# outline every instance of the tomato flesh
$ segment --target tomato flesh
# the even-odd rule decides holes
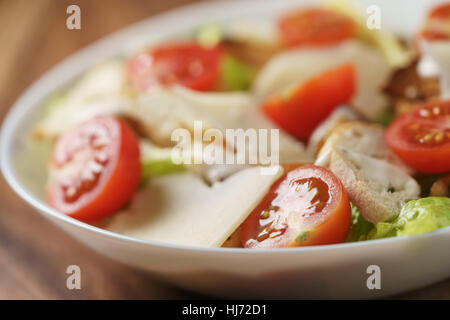
[[[443,4],[436,7],[428,14],[426,21],[425,26],[419,34],[419,37],[430,41],[441,40],[446,40],[450,39],[450,4],[446,3],[448,4]]]
[[[350,226],[351,212],[349,201],[341,182],[332,172],[325,168],[313,165],[298,166],[293,169],[292,164],[285,167],[288,172],[275,182],[266,196],[243,223],[241,229],[241,241],[243,246],[249,248],[273,248],[330,244],[344,242]]]
[[[388,144],[393,150],[406,164],[419,171],[427,173],[438,173],[450,171],[450,101],[437,101],[425,104],[397,118],[389,127],[386,132],[386,140]]]
[[[218,80],[219,76],[220,61],[222,57],[222,50],[218,47],[206,48],[194,43],[177,43],[158,47],[146,52],[140,53],[128,62],[127,68],[128,74],[132,84],[140,90],[146,90],[155,85],[171,85],[176,83],[194,90],[203,91],[207,91],[212,90]]]
[[[330,115],[333,110],[341,104],[349,101],[354,96],[356,84],[356,72],[353,64],[346,64],[325,72],[299,85],[286,94],[278,94],[268,100],[262,107],[263,113],[280,126],[280,128],[297,138],[301,140],[307,140],[317,126]]]
[[[138,141],[133,131],[122,121],[111,116],[98,116],[74,128],[59,138],[53,151],[50,164],[50,177],[47,189],[47,202],[54,208],[74,218],[85,221],[98,220],[118,211],[129,201],[137,189],[141,174],[141,168]]]
[[[289,14],[281,18],[278,24],[282,40],[285,46],[289,47],[302,46],[308,46],[317,47],[333,45],[353,37],[356,32],[356,23],[350,18],[340,13],[334,11],[318,8],[307,8]]]

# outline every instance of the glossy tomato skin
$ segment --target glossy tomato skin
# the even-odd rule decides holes
[[[398,156],[405,163],[418,171],[426,173],[440,173],[450,171],[450,100],[448,101],[439,101],[427,103],[398,117],[388,128],[385,135],[388,145]]]
[[[220,62],[222,58],[222,49],[218,46],[207,48],[203,47],[195,43],[173,43],[154,48],[149,51],[141,53],[131,59],[127,65],[127,72],[133,86],[140,90],[146,90],[151,87],[157,85],[166,85],[179,84],[191,89],[199,91],[211,91],[215,86],[219,78],[220,66]]]
[[[341,104],[349,101],[354,95],[356,88],[356,70],[352,64],[346,64],[327,71],[297,86],[289,94],[278,94],[271,98],[262,105],[262,112],[273,121],[282,129],[298,139],[305,141],[309,138],[315,128],[331,114],[333,110]]]
[[[317,47],[328,46],[337,44],[354,36],[356,32],[356,23],[350,18],[340,13],[330,10],[318,8],[307,8],[292,12],[281,18],[278,24],[281,38],[285,46],[290,47],[304,46]]]
[[[431,41],[450,40],[450,3],[440,5],[436,6],[433,10],[428,13],[424,28],[418,33],[416,40],[425,39]]]
[[[82,221],[95,221],[108,216],[120,210],[129,202],[136,191],[141,177],[140,153],[137,137],[129,126],[121,120],[111,116],[98,116],[79,125],[60,137],[56,143],[50,162],[50,178],[46,193],[47,202],[54,208],[65,214]],[[70,187],[72,192],[68,191]]]
[[[312,165],[298,166],[294,168],[290,165],[284,169],[288,172],[275,182],[266,196],[243,223],[241,227],[241,241],[243,246],[249,248],[274,248],[331,244],[344,242],[349,230],[351,219],[351,212],[349,200],[341,182],[329,169]]]

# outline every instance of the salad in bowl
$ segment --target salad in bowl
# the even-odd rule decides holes
[[[171,37],[150,39],[92,67],[71,85],[47,98],[44,114],[28,133],[32,144],[51,146],[44,188],[46,203],[60,213],[103,229],[138,239],[202,247],[279,248],[333,244],[414,235],[450,226],[450,56],[450,4],[438,5],[425,15],[423,24],[410,39],[401,38],[384,29],[372,27],[350,1],[326,1],[322,3],[284,12],[272,21],[238,20],[226,25],[210,22]]]

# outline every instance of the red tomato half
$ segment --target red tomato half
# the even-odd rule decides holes
[[[300,46],[313,46],[317,47],[333,45],[343,41],[354,36],[356,32],[356,24],[352,19],[345,15],[334,11],[318,8],[307,8],[287,14],[279,22],[279,28],[282,40],[287,47]]]
[[[406,164],[419,171],[427,173],[438,173],[450,171],[450,100],[427,103],[398,117],[388,128],[386,132],[386,139],[388,144],[393,150]]]
[[[344,242],[350,227],[351,217],[351,212],[349,200],[341,182],[331,171],[325,168],[313,165],[300,166],[293,169],[291,165],[285,167],[286,174],[274,183],[267,195],[243,223],[241,229],[241,241],[244,247],[251,248],[274,248],[298,246],[305,246],[331,244]]]
[[[430,41],[439,40],[446,40],[450,39],[450,3],[446,3],[436,7],[428,14],[426,22],[424,27],[419,34],[419,38],[423,38]]]
[[[352,64],[347,64],[325,72],[313,78],[306,82],[299,85],[287,94],[279,94],[268,100],[262,107],[262,111],[282,129],[294,136],[302,140],[307,140],[313,131],[322,121],[326,119],[335,108],[340,104],[348,102],[353,96],[355,92],[356,80],[356,71]]]
[[[437,19],[444,20],[450,19],[450,3],[446,3],[435,7],[429,14],[428,17],[431,18]]]
[[[219,76],[220,61],[223,53],[219,47],[206,48],[194,43],[183,43],[181,44],[173,44],[158,47],[150,51],[139,54],[128,62],[128,73],[132,83],[136,87],[141,90],[145,90],[153,85],[157,84],[168,85],[177,83],[194,90],[203,91],[208,91],[212,89],[218,80]]]
[[[59,138],[54,149],[50,164],[50,180],[47,190],[47,202],[54,208],[74,218],[85,221],[101,219],[116,212],[128,203],[137,189],[141,174],[140,153],[137,139],[133,131],[122,121],[110,116],[99,116],[77,126]]]

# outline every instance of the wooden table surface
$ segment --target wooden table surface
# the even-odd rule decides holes
[[[102,256],[80,244],[27,206],[9,187],[0,176],[0,299],[170,299],[199,298],[195,294],[182,291],[166,285],[146,274],[123,265]],[[150,16],[193,1],[187,0],[131,0],[126,1],[120,0],[0,0],[0,122],[0,124],[11,105],[21,92],[47,70],[68,55],[107,34],[129,24]],[[402,295],[397,298],[450,299],[450,280],[438,284]],[[83,279],[82,290],[66,290],[66,267],[72,264],[79,265],[82,271]],[[69,31],[66,27],[66,8],[71,4],[77,4],[81,7],[82,29]]]

